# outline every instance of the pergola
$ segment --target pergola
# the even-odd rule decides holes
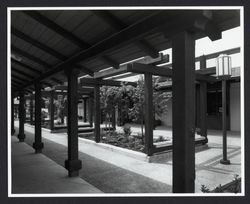
[[[82,164],[78,157],[77,98],[79,82],[78,77],[82,77],[79,84],[94,87],[94,106],[96,114],[95,123],[100,125],[100,105],[98,101],[100,85],[118,85],[118,81],[103,79],[103,78],[129,72],[145,74],[146,115],[145,120],[147,148],[149,155],[152,144],[152,120],[153,116],[152,109],[152,75],[168,76],[172,78],[173,106],[173,192],[194,192],[195,168],[195,144],[194,140],[195,128],[195,80],[200,81],[200,94],[204,105],[205,99],[206,81],[217,80],[213,77],[206,75],[205,59],[201,59],[201,67],[200,71],[195,71],[195,40],[208,36],[212,40],[220,39],[222,32],[240,25],[239,10],[95,10],[41,10],[37,11],[25,10],[23,11],[11,11],[11,75],[12,107],[15,96],[20,96],[19,115],[19,132],[18,137],[20,141],[24,141],[25,137],[24,130],[24,91],[35,91],[35,141],[33,146],[37,153],[42,151],[43,145],[41,135],[41,88],[50,87],[67,82],[68,114],[68,157],[65,164],[70,176],[77,176]],[[162,56],[158,52],[172,47],[172,67],[156,67],[153,60]],[[125,63],[146,56],[151,59],[151,63],[139,61],[131,63]],[[95,134],[100,136],[100,130],[96,124]],[[98,136],[96,142],[100,142]],[[12,121],[12,130],[14,125]]]

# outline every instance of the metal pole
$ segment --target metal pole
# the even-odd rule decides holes
[[[221,160],[220,161],[221,164],[225,164],[226,165],[230,164],[230,160],[227,159],[227,125],[226,108],[226,79],[222,79],[222,121],[223,137],[223,159]]]

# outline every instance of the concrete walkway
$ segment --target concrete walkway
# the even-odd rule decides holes
[[[11,137],[12,143],[12,193],[17,194],[35,194],[42,193],[46,194],[57,193],[103,193],[95,187],[78,177],[72,178],[67,177],[67,171],[61,166],[42,154],[34,154],[34,150],[30,146],[25,143],[20,143],[16,137]]]
[[[81,178],[85,180],[102,191],[108,193],[170,193],[172,188],[172,160],[162,163],[150,163],[130,157],[126,155],[103,148],[103,144],[96,144],[93,142],[86,142],[85,139],[79,138],[79,154],[80,158],[83,162],[83,168],[80,173]],[[196,176],[195,191],[200,192],[201,185],[204,184],[212,189],[220,184],[225,184],[233,180],[233,176],[236,174],[241,175],[241,158],[240,137],[238,133],[229,133],[228,142],[228,156],[231,161],[231,165],[221,165],[219,162],[222,152],[222,138],[219,131],[209,131],[209,149],[202,151],[196,153]],[[46,131],[42,132],[45,147],[42,153],[59,164],[63,166],[64,161],[67,157],[67,133],[62,133],[52,134]],[[34,139],[34,126],[25,125],[26,138],[26,142],[31,145]],[[17,127],[18,123],[15,124]]]

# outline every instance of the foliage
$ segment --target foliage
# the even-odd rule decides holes
[[[56,118],[60,118],[62,120],[58,123],[64,124],[64,118],[67,114],[67,104],[68,106],[67,100],[67,96],[63,97],[65,98],[61,97],[60,97],[56,100],[54,100],[54,104],[57,110]]]
[[[102,86],[100,90],[100,95],[101,107],[104,112],[105,116],[105,121],[110,122],[111,115],[114,108],[120,107],[120,114],[122,118],[123,122],[128,118],[134,122],[142,124],[141,125],[142,140],[144,137],[144,113],[145,99],[144,80],[141,76],[137,82],[137,86],[135,87],[128,85],[125,83],[121,83],[121,87]],[[168,92],[159,91],[155,90],[157,89],[158,82],[156,78],[153,78],[153,107],[154,115],[160,115],[167,111],[167,103],[171,96]]]
[[[130,136],[132,132],[131,129],[132,128],[128,125],[126,125],[123,127],[123,131],[125,135],[126,136]]]
[[[207,186],[203,185],[201,185],[201,191],[204,193],[209,193],[210,191],[210,190]]]
[[[234,177],[233,181],[223,186],[220,184],[215,188],[212,190],[210,190],[207,186],[203,185],[201,185],[201,191],[204,193],[227,193],[225,192],[232,193],[237,193],[241,192],[241,178],[240,180],[239,175],[235,174]]]

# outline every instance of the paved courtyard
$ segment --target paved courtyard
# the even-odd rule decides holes
[[[79,156],[82,161],[83,167],[80,172],[80,178],[89,185],[105,193],[171,193],[172,185],[172,163],[171,159],[165,162],[149,163],[140,159],[141,153],[135,153],[138,157],[132,157],[128,154],[122,154],[115,149],[104,148],[104,144],[98,144],[79,137]],[[208,142],[208,148],[201,151],[196,152],[196,169],[195,192],[199,193],[202,183],[211,189],[221,184],[225,184],[233,180],[235,174],[241,175],[241,138],[238,132],[228,132],[228,157],[231,161],[231,165],[223,165],[219,163],[222,156],[222,137],[220,131],[209,131]],[[64,161],[67,157],[67,133],[51,133],[43,128],[42,133],[44,145],[43,155],[51,160],[55,165],[64,166]],[[34,139],[34,127],[26,124],[25,129],[26,138],[25,142],[31,146]],[[171,135],[171,130],[162,128],[158,128],[158,134]],[[15,120],[16,132],[18,132],[18,121]],[[13,161],[16,159],[16,155],[12,155]],[[30,149],[30,157],[34,151]],[[29,168],[36,168],[34,164]],[[21,145],[21,143],[16,143],[15,145]],[[61,193],[59,189],[57,193]],[[68,173],[65,170],[65,175]],[[29,158],[27,156],[24,160]],[[23,163],[18,164],[22,166]]]

